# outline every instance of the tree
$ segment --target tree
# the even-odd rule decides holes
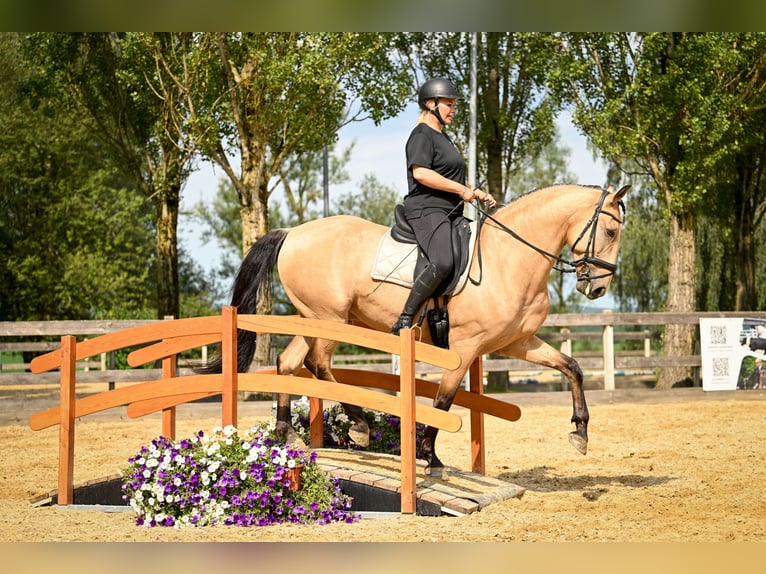
[[[547,92],[546,79],[551,47],[546,35],[530,33],[493,33],[478,33],[477,92],[477,183],[485,179],[485,188],[500,202],[507,200],[509,178],[531,157],[535,157],[554,137],[554,123],[555,107]],[[416,33],[402,35],[399,40],[400,50],[412,55],[415,78],[445,76],[457,84],[466,97],[449,131],[466,157],[469,134],[469,109],[467,103],[470,87],[470,35],[466,33]]]
[[[319,151],[334,142],[337,132],[346,122],[371,117],[375,122],[398,113],[404,107],[405,75],[392,58],[390,36],[380,34],[335,33],[205,33],[177,35],[177,47],[173,52],[157,51],[154,55],[173,76],[178,90],[183,94],[185,116],[176,119],[194,139],[196,145],[203,155],[220,166],[229,178],[238,195],[242,230],[243,253],[268,230],[268,202],[278,183],[286,158]],[[265,363],[268,350],[268,338],[259,338],[255,361]],[[259,303],[258,313],[270,313],[271,301],[268,292]]]
[[[393,225],[393,216],[395,207],[399,201],[399,193],[393,188],[380,183],[374,175],[368,173],[359,184],[359,192],[344,194],[336,200],[333,213],[352,215],[383,225],[389,226]]]
[[[153,266],[151,213],[147,205],[113,163],[101,142],[93,137],[92,121],[68,99],[59,97],[59,90],[23,57],[23,39],[18,34],[0,34],[0,204],[0,247],[4,255],[0,263],[0,319],[5,320],[91,319],[119,315],[144,316],[153,305],[151,271]]]
[[[639,174],[651,177],[668,218],[669,242],[666,311],[687,312],[696,310],[696,230],[698,214],[724,160],[732,151],[730,126],[741,105],[737,92],[731,90],[733,68],[725,64],[735,46],[726,34],[649,33],[645,34],[612,33],[558,34],[560,56],[554,63],[551,83],[573,107],[573,120],[603,154],[623,170],[637,169]],[[692,326],[672,325],[665,329],[664,342],[666,354],[688,355],[693,353],[695,332]],[[661,370],[656,387],[668,387],[689,378],[689,368],[668,368]]]
[[[191,168],[194,151],[185,137],[176,118],[184,113],[174,84],[165,76],[167,69],[156,65],[153,50],[160,53],[173,48],[174,36],[167,34],[154,34],[148,44],[146,36],[138,34],[96,33],[38,33],[29,35],[26,43],[29,54],[61,87],[59,97],[72,100],[92,118],[95,136],[100,140],[122,172],[131,178],[140,194],[154,204],[156,233],[157,317],[179,316],[178,256],[177,249],[177,220],[181,188]]]

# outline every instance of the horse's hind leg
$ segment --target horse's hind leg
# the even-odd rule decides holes
[[[302,367],[309,350],[309,343],[303,336],[295,336],[277,359],[277,373],[280,375],[296,375]],[[297,436],[292,426],[291,417],[291,398],[290,394],[284,393],[279,393],[277,398],[276,431],[277,435],[282,437],[288,444],[296,442]]]
[[[310,352],[306,358],[305,365],[318,379],[333,382],[337,382],[331,371],[331,356],[338,342],[321,339],[314,339],[311,344]],[[342,403],[345,413],[352,422],[349,432],[349,436],[359,447],[367,447],[369,443],[369,427],[362,408],[356,405]]]

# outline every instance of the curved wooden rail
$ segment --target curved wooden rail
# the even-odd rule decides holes
[[[259,333],[277,333],[327,339],[344,342],[364,347],[373,348],[389,353],[400,354],[400,337],[358,326],[304,318],[296,316],[239,315],[237,327]],[[461,365],[460,357],[455,352],[419,342],[415,342],[415,353],[417,360],[447,369],[456,369]]]
[[[104,353],[120,349],[132,347],[154,341],[177,338],[184,341],[192,332],[195,336],[208,335],[212,337],[212,342],[221,341],[222,327],[222,316],[210,316],[157,322],[107,334],[81,342],[76,344],[76,355],[75,360],[80,360]],[[60,349],[34,358],[30,364],[30,368],[33,373],[41,373],[61,367],[62,363],[62,354]]]
[[[78,418],[128,404],[128,413],[131,418],[136,418],[168,407],[165,397],[211,396],[220,395],[220,375],[194,375],[170,380],[148,381],[82,398],[76,401],[74,417]],[[312,396],[340,402],[345,402],[400,416],[400,402],[396,397],[363,388],[347,388],[344,383],[313,380],[311,388]],[[306,390],[305,383],[298,378],[264,373],[250,373],[239,376],[239,389],[256,392],[283,392],[291,394],[300,394]],[[458,432],[463,425],[460,416],[425,405],[416,405],[418,422],[450,432]],[[28,424],[32,430],[41,430],[59,424],[61,407],[54,407],[33,414]]]

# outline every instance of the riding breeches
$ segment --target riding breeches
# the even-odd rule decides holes
[[[407,219],[413,230],[420,248],[428,260],[433,274],[440,279],[444,279],[452,272],[453,266],[452,233],[452,223],[449,216],[443,212],[433,212],[422,216]]]

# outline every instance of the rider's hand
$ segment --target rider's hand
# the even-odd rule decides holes
[[[489,204],[489,207],[495,207],[496,201],[492,195],[486,192],[476,189],[472,191],[474,191],[474,196],[481,201]]]

